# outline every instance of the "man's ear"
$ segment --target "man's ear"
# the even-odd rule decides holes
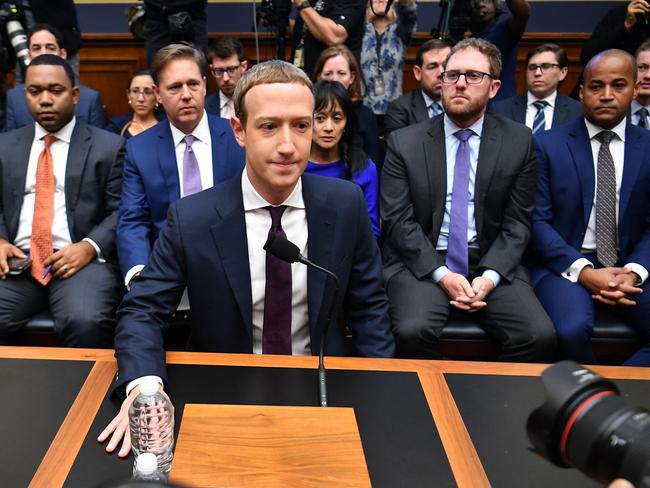
[[[412,69],[415,79],[419,82],[421,81],[422,71],[420,66],[414,65]]]
[[[248,62],[247,60],[243,60],[241,63],[242,70],[245,71],[248,69]]]
[[[64,58],[62,59],[67,59],[67,50],[66,52],[65,48],[61,48],[60,51],[60,57]]]
[[[233,115],[230,119],[230,123],[233,134],[238,144],[243,148],[245,148],[245,143],[246,137],[245,128],[239,118]]]

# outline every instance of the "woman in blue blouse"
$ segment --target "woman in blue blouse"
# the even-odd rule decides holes
[[[315,108],[314,113],[314,127],[310,158],[305,172],[353,181],[361,187],[364,194],[373,231],[376,237],[380,236],[379,217],[379,206],[378,177],[375,165],[363,151],[358,131],[354,105],[345,87],[339,81],[321,80],[314,85]]]

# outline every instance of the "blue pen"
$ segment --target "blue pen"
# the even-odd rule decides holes
[[[45,279],[49,274],[51,272],[52,266],[50,265],[45,269],[43,274],[41,278],[41,279]]]

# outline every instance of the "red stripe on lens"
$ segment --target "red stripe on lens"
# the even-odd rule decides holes
[[[567,465],[571,465],[567,457],[566,452],[568,438],[573,427],[578,417],[584,410],[598,399],[602,397],[615,395],[615,391],[603,391],[595,394],[587,398],[576,408],[571,416],[568,420],[564,428],[560,441],[560,453],[563,460]]]

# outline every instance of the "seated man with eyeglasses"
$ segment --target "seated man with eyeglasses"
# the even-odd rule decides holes
[[[490,110],[527,126],[535,133],[547,130],[572,121],[582,116],[582,107],[579,102],[558,92],[558,88],[567,75],[568,71],[568,60],[565,50],[556,44],[546,43],[531,49],[526,55],[526,74],[527,92],[504,100],[494,102]]]
[[[117,245],[120,264],[126,285],[143,269],[148,260],[153,244],[165,222],[169,205],[180,198],[211,187],[238,174],[244,165],[244,152],[236,142],[228,122],[219,117],[208,115],[204,109],[206,89],[207,64],[203,53],[188,45],[172,44],[159,50],[154,57],[151,68],[157,100],[164,108],[167,119],[128,140],[124,168],[121,205],[117,231]]]
[[[555,335],[553,325],[535,295],[521,261],[531,235],[531,221],[535,200],[536,169],[534,149],[530,130],[505,118],[485,113],[488,102],[500,88],[501,55],[496,46],[482,39],[470,38],[455,44],[446,60],[442,77],[442,100],[444,114],[391,133],[381,178],[381,212],[384,236],[384,276],[397,355],[401,357],[432,358],[439,356],[438,340],[452,309],[472,314],[481,327],[501,346],[501,359],[509,361],[542,362],[552,359],[555,346]]]
[[[630,109],[631,119],[631,123],[650,131],[650,39],[640,45],[636,53],[638,88],[636,96],[632,102]]]
[[[228,36],[224,36],[216,39],[210,43],[208,51],[209,68],[216,82],[218,91],[206,97],[205,106],[207,113],[218,115],[227,119],[234,115],[234,107],[233,96],[236,85],[242,75],[248,67],[248,63],[244,56],[243,45],[238,39]]]

